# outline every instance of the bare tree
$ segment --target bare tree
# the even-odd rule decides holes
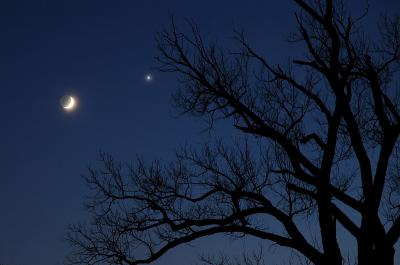
[[[400,236],[400,188],[399,142],[400,124],[398,74],[400,59],[400,20],[398,16],[383,17],[379,26],[381,35],[377,41],[369,40],[361,28],[364,16],[354,18],[346,10],[342,2],[329,0],[294,0],[300,10],[295,14],[297,29],[291,40],[305,46],[305,56],[294,60],[287,66],[273,65],[250,46],[243,33],[237,32],[235,36],[240,48],[236,51],[226,51],[211,43],[206,43],[196,25],[189,22],[190,33],[181,32],[174,26],[158,35],[160,70],[178,74],[183,85],[173,98],[183,113],[206,118],[212,123],[222,119],[231,121],[234,127],[249,138],[240,144],[226,145],[219,141],[202,149],[182,148],[173,162],[167,165],[156,162],[148,164],[140,160],[132,165],[117,163],[109,155],[102,155],[103,168],[90,170],[87,180],[96,193],[88,202],[94,218],[91,227],[76,226],[71,229],[69,239],[76,248],[71,260],[73,264],[146,264],[154,261],[173,248],[200,238],[215,234],[248,235],[292,249],[314,264],[342,265],[345,259],[338,237],[338,229],[343,229],[354,238],[355,263],[359,265],[375,264],[394,265],[395,244]],[[302,227],[309,220],[316,220],[315,235],[309,235]],[[268,226],[270,222],[278,223],[279,227]]]

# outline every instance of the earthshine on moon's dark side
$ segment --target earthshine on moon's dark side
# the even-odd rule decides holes
[[[65,95],[60,99],[60,103],[64,110],[68,111],[72,111],[76,108],[77,104],[77,99],[74,97],[69,95]]]

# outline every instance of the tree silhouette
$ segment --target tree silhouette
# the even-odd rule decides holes
[[[91,169],[86,179],[95,192],[88,205],[93,215],[93,223],[90,227],[78,226],[72,227],[68,238],[75,248],[71,261],[75,264],[145,264],[153,262],[171,249],[199,238],[217,234],[250,235],[294,250],[311,263],[341,265],[346,261],[338,239],[338,228],[343,229],[354,238],[355,263],[360,265],[375,264],[394,265],[395,244],[400,237],[400,177],[399,150],[400,117],[397,81],[400,59],[400,20],[398,16],[382,18],[379,27],[381,35],[378,41],[369,40],[360,29],[364,16],[354,18],[346,10],[343,3],[338,1],[295,1],[300,11],[295,14],[298,29],[290,41],[302,43],[306,55],[293,61],[287,66],[273,65],[251,47],[243,33],[234,33],[240,49],[233,52],[222,50],[215,44],[205,42],[197,26],[189,21],[190,33],[181,32],[173,23],[171,29],[158,34],[160,71],[177,73],[183,86],[174,96],[176,104],[184,113],[206,118],[212,123],[222,119],[231,121],[234,127],[248,137],[231,146],[218,141],[199,150],[188,147],[179,151],[174,161],[166,166],[156,161],[148,164],[140,160],[132,165],[122,165],[106,154],[101,155],[102,169]],[[303,227],[307,220],[316,220],[315,236],[308,235]],[[269,222],[276,222],[278,226],[269,226]]]

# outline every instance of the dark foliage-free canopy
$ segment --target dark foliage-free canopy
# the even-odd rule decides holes
[[[288,66],[272,65],[267,58],[255,51],[242,33],[235,32],[238,50],[228,51],[205,41],[196,25],[189,22],[189,31],[183,33],[173,22],[170,29],[158,34],[160,71],[176,73],[183,86],[174,95],[175,104],[184,113],[205,118],[212,123],[222,119],[231,121],[234,127],[245,135],[245,140],[229,144],[217,141],[200,149],[186,147],[177,152],[176,160],[166,165],[156,161],[148,164],[140,160],[130,165],[119,164],[109,155],[101,154],[102,168],[91,169],[86,178],[94,193],[87,203],[94,219],[91,226],[72,226],[68,239],[76,249],[71,256],[71,264],[145,264],[155,261],[169,250],[202,237],[216,234],[249,235],[292,249],[303,257],[306,262],[337,265],[350,262],[362,265],[373,264],[394,265],[395,242],[400,237],[399,198],[399,150],[400,117],[397,81],[400,60],[400,20],[398,16],[381,18],[379,27],[381,35],[377,42],[368,39],[361,26],[364,16],[352,18],[341,1],[295,1],[300,10],[295,15],[297,29],[291,40],[305,48],[305,56],[294,59]],[[339,223],[355,241],[353,258],[347,260],[338,238]],[[302,227],[307,220],[315,220],[317,235],[309,235]],[[270,227],[271,222],[280,224]]]

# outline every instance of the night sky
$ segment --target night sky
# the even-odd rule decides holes
[[[254,47],[274,62],[286,63],[290,56],[299,52],[299,47],[284,41],[296,29],[293,14],[297,7],[289,0],[275,1],[149,1],[82,1],[13,1],[0,2],[0,179],[0,265],[57,265],[63,263],[70,246],[63,240],[68,225],[84,221],[87,216],[83,207],[84,197],[88,190],[81,176],[86,173],[88,166],[95,165],[99,150],[110,152],[119,160],[128,161],[139,155],[147,159],[158,158],[165,161],[171,158],[175,147],[187,143],[196,145],[210,138],[210,132],[204,131],[206,124],[189,117],[180,117],[172,105],[170,95],[179,85],[174,75],[158,73],[155,69],[157,52],[155,40],[156,32],[168,27],[171,16],[175,17],[176,25],[184,27],[184,18],[194,19],[206,37],[217,40],[221,45],[232,46],[233,29],[244,29]],[[225,239],[215,238],[215,240],[202,240],[189,247],[178,248],[156,264],[187,264],[196,260],[197,254],[217,247]],[[370,0],[371,10],[367,18],[366,27],[373,37],[376,31],[374,24],[380,12],[400,10],[400,0]],[[60,105],[60,98],[67,94],[75,95],[80,105],[72,112],[65,112]],[[349,1],[351,10],[356,14],[361,14],[365,1]],[[228,138],[234,133],[229,127],[221,126],[213,133]],[[235,242],[231,247],[225,244],[225,249],[242,249],[246,243]],[[153,78],[151,82],[144,80],[147,73],[152,73]]]

